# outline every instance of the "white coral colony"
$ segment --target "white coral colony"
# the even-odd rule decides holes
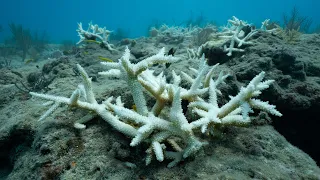
[[[172,83],[168,83],[165,76],[161,73],[155,76],[152,70],[148,70],[152,65],[162,63],[170,63],[178,61],[177,57],[170,56],[165,55],[165,49],[161,49],[159,53],[134,64],[130,62],[130,51],[127,47],[123,55],[118,62],[105,62],[101,63],[109,70],[98,74],[110,77],[116,77],[126,81],[131,92],[136,106],[136,111],[131,109],[125,108],[120,97],[115,98],[109,97],[101,103],[97,102],[94,96],[91,79],[80,65],[76,65],[82,77],[83,84],[79,85],[69,98],[65,97],[42,94],[31,92],[32,96],[47,100],[53,105],[39,120],[42,120],[52,113],[60,104],[64,104],[92,111],[98,115],[118,131],[128,136],[132,137],[131,146],[136,146],[141,143],[146,143],[150,145],[146,152],[146,164],[148,164],[154,159],[161,161],[165,159],[172,159],[172,162],[168,164],[168,167],[173,167],[182,160],[197,152],[205,143],[199,140],[194,130],[199,129],[203,133],[213,133],[216,124],[227,125],[242,125],[250,122],[249,113],[256,109],[262,110],[277,116],[283,115],[275,109],[275,106],[263,101],[256,99],[261,93],[261,91],[267,89],[273,80],[262,81],[266,73],[262,72],[252,79],[246,87],[242,87],[239,93],[235,96],[231,98],[229,102],[219,107],[217,102],[220,92],[218,88],[229,75],[221,73],[216,79],[213,79],[213,70],[219,66],[217,65],[211,67],[206,64],[204,56],[199,59],[200,63],[199,69],[191,69],[194,74],[190,75],[186,73],[181,74],[182,78],[172,70],[172,75],[173,79]],[[190,102],[189,107],[195,113],[199,115],[199,119],[189,119],[182,113],[181,100],[187,100]],[[144,90],[155,99],[155,103],[152,108],[147,107]],[[180,87],[181,79],[183,79],[190,84],[189,88]],[[75,122],[75,128],[85,128],[84,122]],[[169,106],[169,112],[165,116],[161,114],[166,106]],[[173,151],[166,150],[168,145],[172,146]],[[203,99],[206,94],[210,95],[208,99]]]

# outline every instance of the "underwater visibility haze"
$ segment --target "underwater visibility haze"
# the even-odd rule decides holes
[[[320,107],[320,16],[319,12],[320,0],[304,0],[263,1],[245,0],[241,1],[177,0],[148,1],[144,0],[95,1],[77,0],[64,1],[30,0],[13,0],[4,2],[0,14],[0,180],[30,179],[34,180],[69,179],[107,179],[118,180],[137,179],[142,180],[191,179],[320,179],[319,113]]]

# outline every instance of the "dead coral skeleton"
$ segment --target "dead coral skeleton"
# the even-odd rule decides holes
[[[174,71],[172,71],[172,83],[167,82],[165,75],[162,73],[155,75],[153,70],[148,69],[155,64],[176,62],[180,58],[165,55],[165,48],[161,49],[159,53],[134,64],[130,62],[130,51],[127,47],[123,56],[116,62],[103,62],[101,63],[109,69],[98,74],[112,78],[119,78],[127,83],[132,95],[136,108],[136,110],[125,108],[120,96],[116,98],[111,97],[107,97],[105,101],[98,103],[93,92],[92,83],[91,79],[83,68],[79,65],[77,65],[78,70],[82,78],[82,82],[72,94],[69,98],[65,97],[31,92],[30,95],[49,101],[43,105],[52,105],[40,118],[41,121],[52,113],[62,104],[66,104],[70,106],[88,110],[95,113],[108,123],[116,130],[132,138],[130,146],[136,146],[143,142],[150,146],[146,151],[146,165],[155,159],[161,162],[165,159],[173,159],[167,167],[173,167],[186,158],[197,153],[200,148],[207,143],[199,140],[197,132],[198,128],[202,133],[209,134],[214,134],[217,127],[221,125],[228,126],[241,126],[250,123],[249,113],[253,112],[253,108],[264,111],[277,116],[281,116],[281,113],[276,110],[275,106],[257,99],[263,89],[267,89],[274,80],[270,80],[262,81],[265,75],[264,71],[254,77],[246,87],[242,87],[239,93],[235,96],[231,98],[229,102],[221,106],[218,105],[218,97],[221,93],[218,88],[220,84],[223,84],[228,75],[221,72],[217,78],[213,79],[214,71],[219,65],[211,66],[207,65],[203,55],[199,60],[199,65],[198,69],[190,68],[192,75],[182,72],[180,76]],[[183,112],[181,103],[182,99],[190,102],[188,108],[198,115],[200,119],[188,119]],[[151,108],[147,106],[144,91],[155,99],[155,103]],[[86,128],[85,121],[73,123],[75,127],[81,129]],[[190,87],[182,87],[181,84],[182,79],[188,83]],[[169,112],[163,110],[168,106]],[[203,97],[210,97],[204,100]],[[168,149],[168,145],[173,147]]]

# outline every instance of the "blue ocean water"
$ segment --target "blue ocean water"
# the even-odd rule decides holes
[[[64,40],[79,40],[75,31],[77,27],[77,22],[81,22],[85,25],[91,21],[114,31],[120,28],[124,30],[128,36],[132,38],[146,35],[148,28],[153,25],[165,23],[169,25],[179,25],[191,18],[195,19],[200,16],[204,17],[206,22],[214,22],[219,25],[223,25],[233,16],[246,20],[259,26],[262,21],[268,18],[274,21],[282,22],[284,12],[289,14],[293,7],[297,7],[301,15],[311,18],[313,21],[311,29],[320,24],[320,15],[317,10],[320,5],[320,0],[284,0],[280,1],[276,0],[261,1],[253,0],[231,0],[227,1],[207,0],[162,0],[158,1],[142,0],[94,0],[90,1],[84,0],[56,0],[52,1],[46,0],[13,0],[9,1],[3,1],[0,12],[0,24],[2,27],[2,32],[0,32],[0,43],[11,34],[7,23],[12,23],[21,24],[24,28],[28,28],[32,31],[46,31],[49,37],[51,42],[58,43]]]

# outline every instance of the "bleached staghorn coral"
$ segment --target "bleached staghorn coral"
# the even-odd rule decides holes
[[[225,44],[224,49],[224,51],[229,53],[226,54],[229,56],[231,56],[233,51],[244,52],[244,50],[239,48],[243,45],[254,44],[250,41],[247,40],[258,32],[257,31],[253,29],[251,29],[251,26],[245,22],[241,20],[240,20],[234,16],[233,15],[232,19],[228,20],[229,23],[228,26],[223,28],[223,31],[219,37],[226,39],[228,41],[230,41],[230,44],[228,48]],[[246,32],[242,30],[246,27],[250,28],[250,32],[246,34]]]
[[[219,108],[217,101],[217,95],[222,93],[216,88],[228,77],[221,72],[217,79],[213,80],[213,72],[217,65],[211,67],[207,65],[204,56],[200,59],[200,65],[198,69],[190,68],[194,75],[192,76],[185,73],[180,74],[190,84],[189,88],[180,87],[181,77],[172,71],[173,78],[171,83],[166,82],[166,78],[162,73],[156,76],[148,68],[155,64],[176,62],[179,58],[164,55],[165,51],[164,48],[157,54],[143,60],[136,64],[130,62],[130,52],[127,47],[123,56],[116,62],[102,62],[109,70],[98,74],[110,77],[116,77],[126,81],[129,87],[136,105],[136,110],[125,108],[120,97],[116,98],[110,97],[99,104],[96,100],[93,92],[91,79],[80,65],[77,66],[82,78],[83,82],[72,94],[69,98],[31,92],[32,96],[48,100],[52,106],[40,119],[41,120],[49,115],[61,104],[65,104],[94,112],[107,122],[118,131],[132,138],[130,145],[135,146],[143,142],[150,145],[146,152],[147,153],[146,162],[148,165],[155,157],[159,162],[165,159],[174,159],[167,167],[173,167],[182,160],[197,152],[206,143],[199,140],[194,132],[195,130],[200,128],[203,133],[207,132],[214,133],[215,125],[241,125],[251,122],[248,113],[252,112],[252,108],[261,109],[274,115],[281,116],[274,106],[254,98],[256,97],[273,82],[273,80],[261,81],[266,73],[262,72],[251,81],[247,87],[242,88],[237,96],[231,98],[229,102]],[[182,110],[181,100],[188,100],[190,103],[189,107],[201,117],[200,119],[187,119]],[[156,101],[151,110],[147,107],[143,90],[147,91]],[[85,128],[84,122],[75,122],[75,128]],[[168,151],[166,145],[171,145],[174,151]],[[169,113],[165,113],[165,106],[170,106]],[[205,94],[209,94],[209,100],[202,99]]]
[[[109,43],[108,42],[108,38],[111,32],[104,27],[104,28],[99,27],[97,24],[93,25],[91,21],[88,25],[88,29],[86,30],[83,29],[81,21],[79,24],[78,22],[78,27],[77,31],[80,38],[80,40],[76,43],[79,44],[86,40],[98,40],[98,42],[103,43],[101,44],[109,50],[112,51],[113,49]]]
[[[233,51],[242,52],[244,52],[244,49],[239,48],[243,45],[251,45],[254,43],[248,40],[259,31],[258,30],[253,28],[253,26],[249,24],[244,21],[237,18],[237,17],[233,16],[232,19],[228,20],[229,24],[225,27],[223,27],[223,31],[221,32],[219,37],[225,39],[226,41],[230,41],[230,44],[228,48],[225,44],[224,49],[224,51],[228,53],[226,55],[231,56]],[[276,33],[279,31],[279,27],[276,27],[272,29],[268,29],[267,27],[269,26],[270,19],[265,19],[262,23],[260,30],[263,31],[271,33]]]

